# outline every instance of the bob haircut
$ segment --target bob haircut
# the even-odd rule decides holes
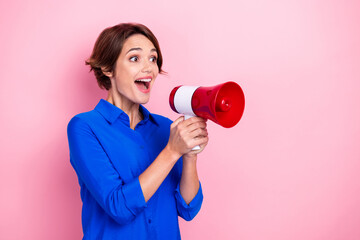
[[[157,64],[160,74],[165,72],[161,69],[163,60],[160,48],[158,41],[153,33],[145,26],[141,24],[135,23],[123,23],[104,29],[97,39],[94,46],[92,53],[89,59],[84,63],[91,66],[90,71],[94,71],[94,73],[100,88],[108,90],[111,88],[111,82],[109,78],[103,73],[102,68],[107,72],[111,72],[115,69],[115,65],[118,58],[125,42],[129,37],[135,34],[141,34],[148,38],[153,44],[156,49],[158,56],[157,60]]]

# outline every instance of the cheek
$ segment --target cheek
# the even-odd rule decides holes
[[[118,73],[118,81],[119,81],[125,84],[129,82],[133,82],[134,76],[135,76],[137,71],[132,67],[128,66],[124,66],[126,67],[121,68]]]

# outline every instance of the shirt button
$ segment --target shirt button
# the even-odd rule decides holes
[[[148,223],[151,224],[152,220],[150,219],[148,219]]]
[[[142,145],[139,146],[141,147],[139,148],[144,149],[144,146]]]

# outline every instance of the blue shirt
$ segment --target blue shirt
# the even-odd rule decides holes
[[[180,158],[154,195],[146,203],[139,181],[139,175],[151,164],[166,145],[169,137],[171,120],[155,114],[151,114],[146,108],[140,105],[139,109],[145,118],[134,129],[131,129],[128,115],[119,108],[106,101],[101,99],[94,110],[79,114],[72,118],[68,125],[68,137],[70,152],[70,161],[77,174],[81,190],[80,194],[83,203],[82,210],[82,222],[84,239],[134,239],[138,240],[147,239],[180,239],[180,234],[178,222],[178,216],[188,221],[194,218],[200,209],[203,198],[201,184],[197,194],[190,203],[186,204],[179,191],[179,186],[182,170],[182,158]]]

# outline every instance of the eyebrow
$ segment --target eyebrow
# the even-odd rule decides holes
[[[126,54],[127,54],[131,51],[142,51],[143,49],[139,47],[135,48],[131,48],[130,50],[128,50]],[[150,50],[152,51],[150,52],[156,52],[158,51],[154,48]]]

